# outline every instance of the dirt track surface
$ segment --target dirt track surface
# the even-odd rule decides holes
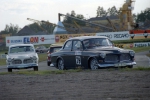
[[[0,75],[0,100],[150,100],[150,71],[131,71],[111,70],[99,69],[101,70],[93,71],[71,72],[69,72],[64,74],[60,74],[38,75],[20,75],[14,74],[4,75]]]

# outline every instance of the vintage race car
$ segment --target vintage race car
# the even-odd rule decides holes
[[[134,62],[134,57],[135,53],[133,50],[123,49],[116,47],[114,47],[112,42],[107,37],[103,36],[83,36],[79,37],[76,37],[68,39],[64,44],[61,50],[57,52],[51,54],[51,66],[55,66],[57,68],[61,70],[66,69],[71,69],[79,67],[88,69],[89,68],[93,70],[102,67],[127,67],[132,68],[134,64],[135,66],[136,64],[135,60]]]
[[[51,62],[51,60],[50,55],[55,52],[59,51],[62,47],[61,45],[54,45],[52,44],[49,48],[48,52],[47,53],[47,66],[50,66]]]
[[[33,71],[38,71],[38,61],[39,59],[37,53],[35,51],[33,44],[15,44],[17,45],[13,45],[9,46],[9,48],[8,53],[4,53],[7,54],[6,57],[6,62],[8,70],[8,72],[12,72],[12,69],[21,69],[32,68],[35,70]]]

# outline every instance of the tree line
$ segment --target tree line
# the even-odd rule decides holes
[[[37,32],[41,31],[45,31],[50,34],[51,32],[52,34],[53,30],[55,27],[56,26],[44,23],[41,22],[40,24],[34,23],[28,25],[28,27],[30,27],[33,31]],[[103,17],[110,16],[114,15],[114,16],[119,14],[119,10],[117,10],[115,6],[111,7],[106,10],[102,7],[98,6],[97,10],[96,11],[96,16],[94,17]],[[150,22],[150,8],[148,8],[144,10],[137,14],[133,14],[133,16],[132,16],[134,20],[134,22],[138,23],[140,22],[145,23]],[[8,25],[7,23],[6,25],[4,29],[5,30],[0,31],[0,34],[9,34],[11,33],[13,35],[17,34],[20,29],[22,29],[17,25],[15,25],[11,23]],[[63,20],[63,23],[74,24],[76,23],[77,24],[81,26],[85,26],[85,22],[84,22],[74,19],[65,16]],[[65,14],[82,20],[87,20],[84,15],[80,14],[76,14],[74,10],[72,10],[71,13],[67,13]]]

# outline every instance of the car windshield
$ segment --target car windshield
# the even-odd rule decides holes
[[[34,48],[31,46],[17,46],[15,47],[11,47],[9,51],[9,53],[13,53],[24,52],[34,52]]]
[[[91,39],[87,39],[83,41],[84,47],[87,48],[91,48],[101,46],[112,46],[112,43],[109,39],[105,38],[93,38]]]

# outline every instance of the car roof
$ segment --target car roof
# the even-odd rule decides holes
[[[50,47],[62,47],[64,45],[62,44],[51,44]]]
[[[79,37],[74,37],[67,40],[73,40],[77,39],[82,40],[94,38],[109,38],[105,36],[81,36]]]
[[[10,47],[21,46],[33,46],[33,44],[17,44],[13,45],[8,46]]]

